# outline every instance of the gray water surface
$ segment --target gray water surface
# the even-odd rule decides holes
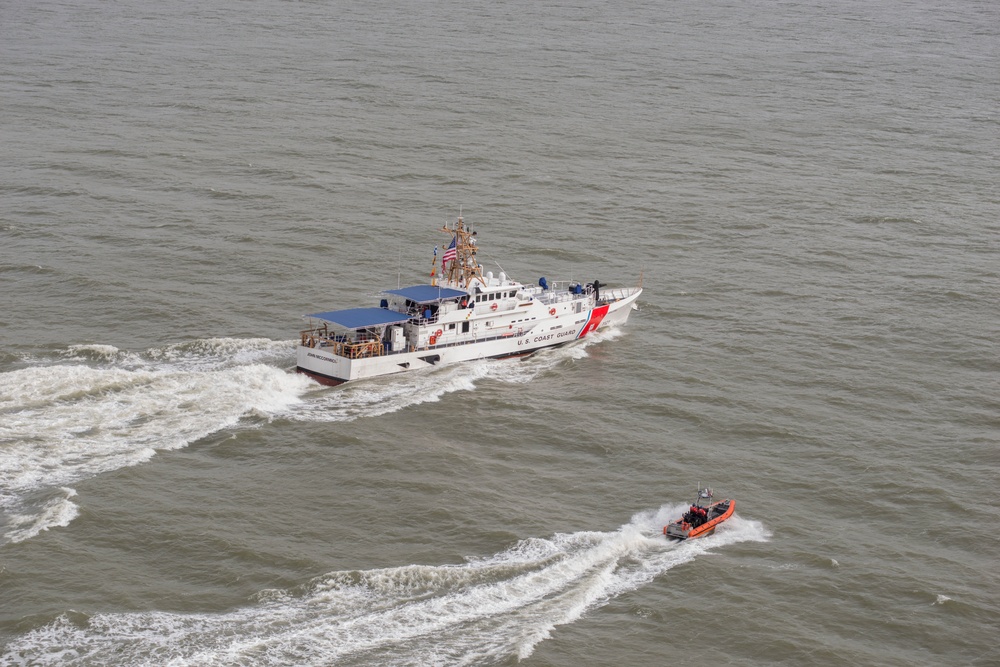
[[[505,3],[14,2],[0,13],[0,665],[58,665],[991,665],[1000,663],[997,481],[1000,468],[1000,189],[1000,9],[992,2]],[[427,281],[440,227],[461,213],[477,230],[485,266],[533,284],[540,276],[645,287],[639,309],[624,327],[522,360],[478,362],[328,389],[290,372],[303,313],[376,304],[379,290]],[[738,501],[737,516],[710,538],[680,545],[664,543],[660,530],[691,501],[699,481]]]

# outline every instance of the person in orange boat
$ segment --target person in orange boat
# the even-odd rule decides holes
[[[703,524],[707,521],[707,510],[697,505],[692,505],[688,513],[684,518],[688,522],[694,527],[697,527]]]

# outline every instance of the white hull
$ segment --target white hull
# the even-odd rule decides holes
[[[636,288],[606,290],[599,303],[592,294],[553,293],[531,288],[532,298],[526,301],[512,299],[498,307],[498,302],[477,304],[472,308],[443,311],[435,322],[409,326],[407,343],[402,350],[388,350],[380,346],[377,353],[354,358],[339,351],[335,342],[304,335],[302,344],[297,348],[297,370],[324,384],[336,385],[344,382],[471,360],[527,355],[544,348],[563,345],[584,337],[593,331],[622,324],[626,321],[642,289]]]

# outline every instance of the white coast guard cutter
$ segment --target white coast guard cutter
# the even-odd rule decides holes
[[[310,314],[310,327],[302,332],[297,354],[297,370],[326,385],[468,360],[526,355],[545,347],[562,345],[582,338],[598,328],[625,323],[643,287],[607,289],[597,281],[589,284],[548,282],[543,277],[537,286],[523,285],[502,273],[483,272],[476,258],[476,237],[459,216],[454,226],[441,228],[453,238],[442,257],[441,282],[436,281],[436,256],[431,283],[384,291],[380,307],[356,308]]]

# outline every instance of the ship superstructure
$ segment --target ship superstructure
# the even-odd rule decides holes
[[[297,369],[324,384],[335,385],[343,382],[475,359],[517,356],[580,339],[599,328],[624,323],[642,291],[642,286],[608,289],[600,283],[551,282],[542,277],[537,285],[524,285],[503,273],[484,272],[477,258],[478,248],[476,236],[460,216],[454,224],[441,229],[452,237],[441,258],[440,279],[435,255],[431,283],[383,291],[379,306],[315,313],[307,316],[312,326],[302,332],[297,354]]]

